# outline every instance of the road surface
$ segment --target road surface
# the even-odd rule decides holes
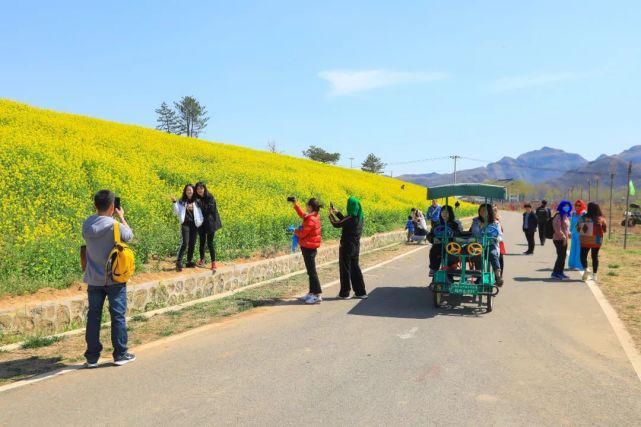
[[[260,310],[190,336],[172,339],[154,348],[137,351],[138,361],[127,366],[78,371],[0,394],[0,425],[206,425],[587,425],[641,425],[641,385],[610,325],[587,286],[578,280],[561,283],[547,281],[554,258],[552,245],[537,246],[534,257],[519,256],[524,249],[518,214],[504,215],[509,256],[506,260],[506,282],[491,314],[476,314],[470,310],[434,310],[426,285],[426,249],[366,274],[370,300],[332,301],[337,288],[329,288],[322,306],[304,306],[295,301]]]

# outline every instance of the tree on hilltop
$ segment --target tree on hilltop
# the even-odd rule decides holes
[[[161,106],[157,109],[155,111],[157,115],[157,123],[156,129],[172,134],[180,134],[178,119],[176,112],[167,105],[166,102],[162,102]]]
[[[302,152],[304,156],[312,160],[328,164],[336,164],[340,159],[340,153],[330,153],[323,149],[319,147],[312,145],[307,149]]]
[[[280,154],[282,154],[282,151],[279,150],[275,140],[269,140],[267,143],[267,151],[271,153]]]
[[[209,119],[206,107],[193,97],[189,96],[185,96],[179,101],[173,103],[178,113],[178,123],[180,133],[190,137],[197,138],[202,131],[206,128]]]
[[[377,174],[381,174],[383,172],[386,165],[380,158],[376,156],[372,153],[370,153],[362,164],[361,169],[364,171]]]

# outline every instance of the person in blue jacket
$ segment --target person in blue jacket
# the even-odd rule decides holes
[[[571,235],[570,252],[568,259],[568,269],[575,270],[583,270],[583,268],[580,257],[581,246],[580,243],[580,234],[577,226],[581,217],[587,212],[587,204],[582,200],[580,199],[575,202],[574,207],[575,207],[570,220],[570,231]]]
[[[428,209],[426,213],[426,218],[431,221],[431,225],[432,229],[436,226],[437,226],[440,220],[441,207],[438,203],[438,201],[434,199],[431,205]]]

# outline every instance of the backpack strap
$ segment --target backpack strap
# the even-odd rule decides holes
[[[120,224],[118,221],[114,221],[114,238],[115,244],[121,244]]]

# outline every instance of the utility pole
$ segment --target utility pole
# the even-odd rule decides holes
[[[613,208],[612,204],[613,194],[613,182],[615,174],[611,172],[610,177],[610,191],[609,210],[609,214],[608,235],[608,239],[612,238],[611,237],[612,223],[612,214]]]
[[[630,161],[628,166],[627,177],[627,184],[626,205],[625,214],[624,216],[625,220],[624,243],[623,249],[627,249],[628,224],[629,222],[628,214],[629,210],[629,203],[630,193],[631,187],[630,187],[632,167],[632,162]]]
[[[457,182],[457,160],[461,158],[461,156],[457,155],[453,155],[449,157],[454,160],[454,166],[453,179],[455,185]]]
[[[354,168],[353,167],[353,161],[355,158],[353,157],[351,157],[349,158],[350,162],[350,169]]]

